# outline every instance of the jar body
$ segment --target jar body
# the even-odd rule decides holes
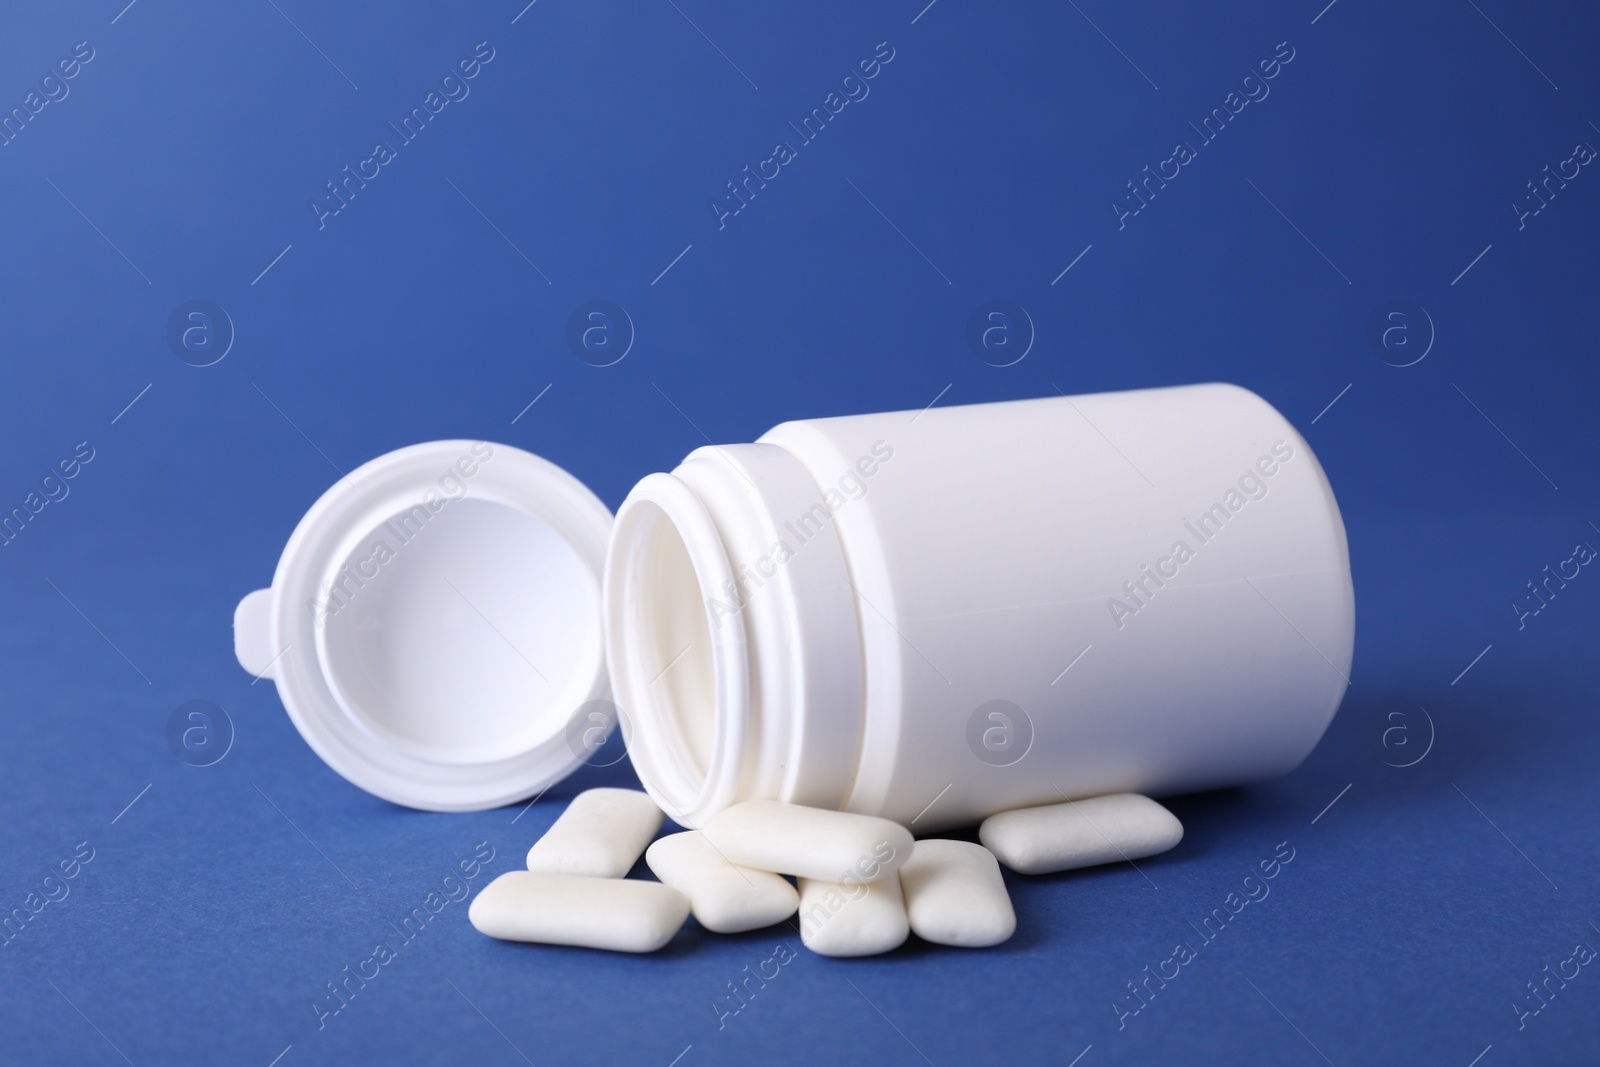
[[[923,832],[972,823],[1000,810],[1122,791],[1160,795],[1238,784],[1282,774],[1299,764],[1320,738],[1347,688],[1354,633],[1353,593],[1344,528],[1327,479],[1305,442],[1269,404],[1237,386],[1207,385],[799,421],[780,425],[752,445],[698,450],[672,476],[688,493],[658,509],[652,494],[675,486],[641,483],[620,511],[607,566],[607,656],[640,779],[674,817],[692,824],[730,801],[768,797],[887,816]],[[653,659],[633,651],[663,617],[680,624]],[[690,660],[701,682],[673,689],[670,675]],[[661,558],[679,566],[675,593],[661,586]],[[645,537],[629,509],[656,515]],[[657,671],[680,643],[684,659]]]

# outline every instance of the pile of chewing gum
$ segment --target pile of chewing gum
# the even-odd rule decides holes
[[[914,837],[906,827],[884,818],[769,801],[741,802],[713,816],[700,828],[655,839],[665,816],[650,796],[638,790],[603,788],[582,792],[528,852],[527,869],[502,874],[483,889],[469,907],[469,919],[479,932],[500,939],[641,953],[656,951],[668,943],[691,915],[707,930],[730,934],[767,927],[799,916],[802,942],[815,953],[837,957],[872,956],[898,948],[911,934],[935,944],[976,948],[1002,944],[1017,925],[999,863],[1022,875],[1042,874],[1154,855],[1177,845],[1184,831],[1176,817],[1155,801],[1137,794],[1119,794],[996,813],[981,824],[977,842]],[[641,854],[658,881],[626,878]]]

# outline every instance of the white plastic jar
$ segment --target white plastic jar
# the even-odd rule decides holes
[[[1124,791],[1159,795],[1231,785],[1278,775],[1296,766],[1319,740],[1347,688],[1354,638],[1354,605],[1345,532],[1330,486],[1308,446],[1282,416],[1253,393],[1229,385],[1204,385],[789,422],[752,444],[699,448],[672,472],[642,479],[619,509],[608,552],[604,622],[608,662],[637,774],[668,812],[691,825],[732,802],[761,797],[886,816],[924,831],[969,823],[1008,808]]]
[[[752,443],[700,448],[671,472],[645,476],[624,501],[608,534],[604,506],[565,471],[509,446],[437,441],[378,458],[329,489],[290,538],[271,588],[246,597],[235,617],[236,652],[247,669],[275,679],[289,713],[318,754],[358,785],[397,802],[440,811],[484,808],[533,795],[581,763],[589,750],[573,740],[613,694],[639,780],[677,822],[691,826],[738,800],[767,798],[888,816],[921,832],[971,823],[1000,810],[1123,791],[1160,795],[1238,784],[1290,771],[1320,739],[1349,683],[1355,612],[1344,526],[1325,475],[1303,439],[1271,405],[1238,386],[1205,385],[788,422]],[[424,533],[380,553],[443,470],[458,472]],[[330,617],[326,589],[351,591]]]

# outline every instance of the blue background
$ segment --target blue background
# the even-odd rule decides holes
[[[704,0],[462,5],[73,0],[0,15],[0,107],[11,109],[82,39],[95,57],[1,152],[0,510],[16,508],[81,440],[95,456],[0,554],[0,907],[14,909],[83,841],[95,857],[0,953],[0,1060],[16,1063],[600,1063],[693,1064],[821,1055],[896,1063],[1052,1062],[1513,1063],[1592,1062],[1600,1048],[1600,975],[1586,968],[1520,1028],[1515,1002],[1582,942],[1600,946],[1596,696],[1600,577],[1587,567],[1521,628],[1511,604],[1584,541],[1599,546],[1594,317],[1600,178],[1587,167],[1518,228],[1525,184],[1600,137],[1594,10],[1477,0],[1400,7],[1362,0],[1210,5],[820,3],[778,10]],[[401,810],[363,794],[322,765],[232,655],[230,613],[241,594],[266,584],[288,532],[342,469],[421,439],[483,437],[530,449],[573,471],[614,508],[635,480],[711,440],[748,441],[783,419],[1211,380],[1254,388],[1303,429],[1335,485],[1348,528],[1360,614],[1353,686],[1324,743],[1284,780],[1171,802],[1189,831],[1180,849],[1143,863],[1009,882],[1021,925],[1004,948],[972,953],[914,944],[883,958],[839,962],[805,953],[791,928],[714,938],[691,926],[653,958],[492,943],[452,904],[322,1028],[311,1004],[485,840],[506,871],[578,788],[633,781],[626,764],[584,770],[530,808],[444,816]],[[320,230],[310,203],[483,40],[495,50],[470,87]],[[709,205],[884,40],[895,56],[825,131],[721,229]],[[1113,1003],[1285,840],[1296,857],[1197,959],[1120,1029]],[[1145,209],[1119,223],[1111,204],[1285,40],[1295,58]],[[189,699],[224,707],[237,735],[220,763],[189,767],[167,747],[168,717]],[[593,367],[566,343],[571,312],[597,298],[625,307],[637,336],[621,363]],[[967,318],[992,298],[1024,307],[1037,334],[1025,359],[1000,369],[968,347]],[[222,306],[237,338],[215,366],[188,366],[166,342],[168,316],[194,298]],[[783,941],[799,955],[720,1029],[712,1004]],[[1387,349],[1368,340],[1372,316],[1399,299],[1417,304]]]

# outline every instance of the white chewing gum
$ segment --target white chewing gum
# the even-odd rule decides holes
[[[898,873],[891,872],[875,882],[835,883],[806,878],[799,879],[801,938],[806,947],[821,955],[836,957],[857,957],[881,954],[899,946],[907,939],[910,929]]]
[[[527,853],[527,868],[531,872],[568,874],[599,878],[623,878],[638,860],[663,822],[663,813],[648,795],[638,790],[603,788],[584,791],[572,799],[563,813]]]
[[[1004,865],[1021,874],[1042,874],[1145,857],[1169,850],[1181,840],[1184,831],[1178,819],[1154,800],[1138,794],[1124,793],[1004,812],[989,817],[980,827],[979,839]]]
[[[650,846],[644,858],[659,880],[683,893],[690,901],[694,916],[702,926],[716,933],[737,933],[773,925],[792,916],[798,908],[798,891],[787,881],[775,873],[734,865],[719,852],[696,830],[662,837]]]
[[[682,926],[689,913],[689,901],[678,891],[656,882],[515,871],[498,876],[478,894],[469,907],[469,920],[481,933],[504,940],[584,947],[645,954],[662,948]]]
[[[1005,942],[1015,932],[1016,917],[996,858],[982,845],[957,840],[925,839],[917,842],[911,856],[899,870],[911,930],[921,939],[938,944],[962,947],[987,947]]]
[[[914,845],[911,833],[899,824],[883,818],[768,801],[752,801],[731,806],[708,819],[700,828],[709,842],[732,863],[757,869],[836,883],[850,879],[868,882],[886,877],[908,858]]]

